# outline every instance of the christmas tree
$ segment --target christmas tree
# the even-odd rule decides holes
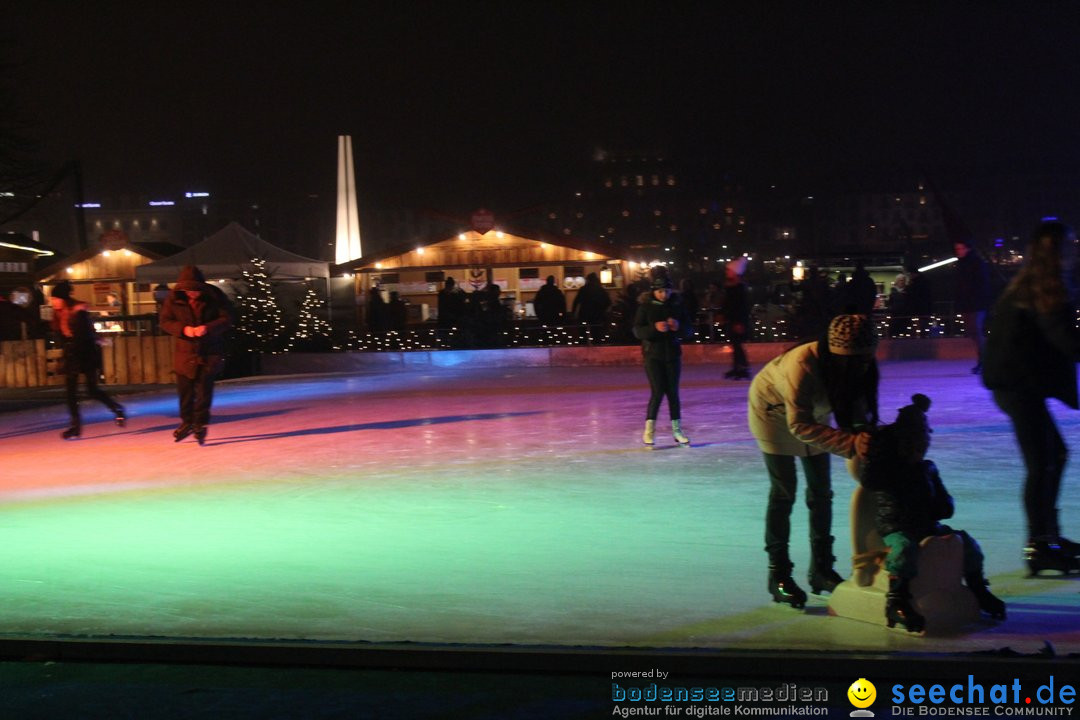
[[[273,290],[271,275],[267,270],[265,258],[251,258],[250,267],[243,270],[243,280],[247,289],[239,295],[239,322],[238,331],[244,345],[249,350],[266,353],[278,353],[286,350],[285,325],[282,312]]]
[[[312,350],[321,349],[325,345],[331,333],[331,326],[324,318],[324,310],[325,304],[313,288],[309,286],[299,308],[298,322],[293,345],[298,349],[308,349]]]

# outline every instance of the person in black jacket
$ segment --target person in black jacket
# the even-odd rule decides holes
[[[955,283],[955,312],[961,316],[967,335],[972,338],[977,354],[977,362],[971,372],[978,375],[982,369],[982,359],[985,342],[985,322],[990,299],[990,283],[986,265],[973,248],[969,239],[961,238],[954,243],[954,252],[957,257]]]
[[[654,445],[655,423],[663,397],[667,398],[674,440],[680,445],[689,445],[690,441],[683,431],[681,425],[681,406],[679,394],[679,382],[681,371],[681,340],[692,333],[692,326],[681,303],[673,294],[671,280],[665,275],[656,275],[651,284],[651,293],[641,295],[634,321],[634,336],[642,341],[643,360],[651,391],[646,414],[646,425],[643,435],[643,442],[647,445]]]
[[[1070,226],[1054,221],[1039,225],[1025,254],[1025,263],[995,304],[983,360],[982,376],[984,385],[993,392],[994,403],[1010,418],[1026,468],[1023,498],[1028,528],[1028,539],[1024,553],[1032,576],[1043,570],[1080,571],[1080,545],[1062,536],[1057,503],[1068,451],[1045,401],[1054,397],[1074,409],[1080,409],[1075,364],[1080,358],[1080,331],[1076,329],[1075,312],[1068,299],[1068,280],[1077,251],[1077,236]]]
[[[722,305],[726,333],[732,344],[733,356],[732,369],[725,374],[726,379],[750,379],[749,364],[744,345],[749,335],[750,309],[747,288],[742,278],[746,265],[746,258],[738,258],[727,263]]]
[[[941,480],[936,464],[924,456],[929,448],[931,431],[926,416],[931,400],[921,393],[912,396],[912,404],[901,408],[895,422],[880,429],[872,438],[867,461],[862,471],[861,484],[875,493],[877,504],[876,527],[889,551],[884,567],[889,575],[886,615],[889,628],[900,622],[909,632],[920,632],[924,627],[924,619],[912,606],[908,584],[917,574],[919,544],[925,537],[955,534],[963,541],[963,569],[965,581],[983,611],[998,619],[1005,619],[1005,603],[989,592],[983,572],[983,555],[977,542],[967,532],[952,529],[938,521],[954,516],[954,502]]]
[[[541,325],[550,326],[555,326],[559,324],[566,312],[566,303],[564,293],[558,288],[554,275],[549,275],[546,279],[545,284],[537,291],[533,300],[534,310],[536,316]]]
[[[116,424],[122,428],[126,422],[125,409],[98,386],[98,376],[101,366],[101,358],[97,335],[88,312],[88,304],[72,297],[73,287],[71,282],[62,279],[52,290],[50,303],[53,309],[52,327],[62,339],[63,355],[63,366],[66,378],[66,398],[71,421],[70,427],[61,434],[64,439],[77,439],[81,434],[81,418],[78,402],[78,380],[80,373],[85,377],[86,391],[88,396],[106,405],[114,414]]]
[[[200,446],[205,443],[210,418],[214,381],[224,367],[225,337],[232,324],[228,301],[221,289],[207,283],[198,267],[185,266],[180,272],[178,280],[160,312],[159,321],[161,328],[174,337],[174,370],[176,375],[181,423],[172,433],[177,443],[193,433]]]

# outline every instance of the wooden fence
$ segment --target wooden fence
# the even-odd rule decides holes
[[[174,382],[172,351],[173,338],[168,335],[105,336],[102,351],[104,382],[108,384],[168,384]],[[0,388],[21,388],[64,384],[64,375],[59,371],[62,352],[59,348],[47,349],[44,339],[0,342]]]

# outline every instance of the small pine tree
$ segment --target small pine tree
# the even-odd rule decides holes
[[[316,345],[330,336],[331,332],[330,324],[324,319],[323,310],[325,303],[312,287],[308,287],[299,308],[298,323],[294,338],[295,345],[302,346]]]
[[[239,317],[238,332],[246,348],[257,352],[276,353],[286,350],[284,317],[273,290],[271,279],[272,273],[267,270],[265,258],[252,258],[250,262],[251,269],[243,269],[243,279],[247,289],[239,295]]]

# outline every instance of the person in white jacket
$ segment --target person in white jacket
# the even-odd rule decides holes
[[[748,425],[762,452],[770,483],[765,525],[765,549],[769,558],[768,589],[776,603],[786,603],[798,608],[805,606],[807,595],[792,579],[792,564],[789,553],[790,517],[796,494],[795,456],[800,458],[806,483],[806,502],[809,509],[811,560],[808,577],[812,592],[832,591],[843,579],[833,570],[832,502],[830,453],[846,458],[865,457],[870,443],[870,431],[877,423],[878,370],[874,354],[876,339],[870,319],[863,315],[837,315],[830,323],[826,338],[798,345],[770,361],[755,377],[749,390]]]

